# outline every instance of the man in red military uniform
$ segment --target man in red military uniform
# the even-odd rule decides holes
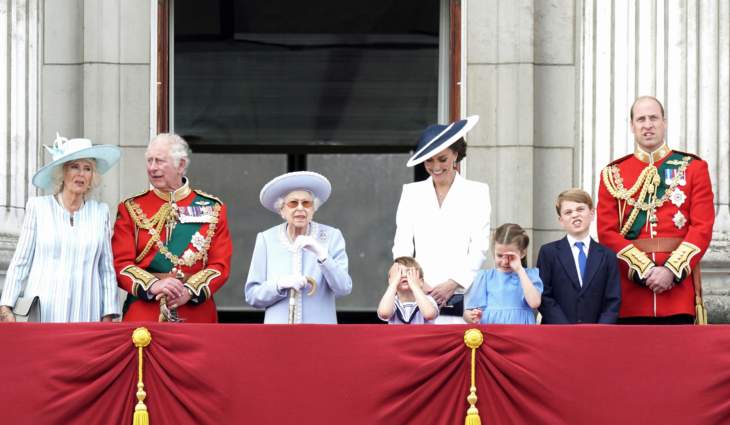
[[[696,309],[694,280],[699,278],[698,265],[711,240],[714,220],[714,200],[707,163],[695,155],[668,149],[664,140],[666,122],[662,105],[654,97],[639,97],[631,108],[630,125],[636,141],[636,151],[611,163],[601,172],[600,180],[597,224],[599,240],[617,253],[621,276],[622,298],[618,323],[693,323]]]
[[[191,188],[185,174],[189,161],[189,147],[181,137],[173,134],[160,134],[151,141],[146,151],[147,171],[151,189],[119,203],[112,244],[118,285],[128,293],[123,320],[128,321],[164,321],[217,322],[217,313],[213,295],[227,280],[229,274],[232,245],[227,223],[226,207],[218,198]]]

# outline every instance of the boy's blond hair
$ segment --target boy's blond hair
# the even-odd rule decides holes
[[[557,198],[555,205],[556,211],[559,217],[561,214],[561,206],[563,202],[568,201],[585,204],[589,207],[589,209],[593,210],[593,201],[590,195],[585,191],[581,189],[577,188],[571,188],[560,193]]]
[[[417,270],[419,279],[423,279],[423,271],[421,267],[417,261],[412,257],[406,256],[397,257],[394,261],[394,263],[397,263],[408,268],[414,268]]]

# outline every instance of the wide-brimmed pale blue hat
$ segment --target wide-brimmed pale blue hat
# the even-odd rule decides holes
[[[117,146],[109,145],[93,145],[90,139],[79,138],[69,139],[62,137],[57,133],[52,146],[43,145],[52,156],[52,161],[37,171],[33,177],[32,182],[35,186],[44,189],[51,189],[53,184],[53,172],[55,168],[63,165],[64,163],[80,159],[94,159],[96,162],[96,169],[98,173],[103,174],[113,167],[120,158],[120,150]]]
[[[415,153],[408,161],[406,165],[412,167],[429,159],[441,152],[463,137],[479,120],[479,115],[474,115],[447,125],[437,124],[429,126],[421,135],[418,142]]]
[[[301,190],[310,192],[324,204],[331,194],[331,185],[328,179],[322,175],[315,172],[307,171],[299,171],[284,174],[274,178],[263,187],[260,193],[260,201],[263,206],[274,213],[278,214],[275,204],[278,199],[284,197],[288,194],[293,191]]]

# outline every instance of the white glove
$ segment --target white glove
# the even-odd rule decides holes
[[[301,235],[296,238],[295,243],[295,247],[306,249],[314,253],[317,257],[320,262],[322,262],[326,260],[328,256],[328,253],[326,248],[311,236],[307,235]]]
[[[276,284],[279,291],[282,291],[288,289],[293,289],[299,291],[303,288],[307,286],[307,281],[305,277],[300,274],[290,275],[284,276],[279,279]]]

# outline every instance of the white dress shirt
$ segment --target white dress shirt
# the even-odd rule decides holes
[[[580,240],[575,238],[570,235],[567,235],[567,239],[570,245],[573,256],[574,262],[580,285],[583,286],[582,276],[579,265],[579,258],[578,260],[579,252],[579,248],[575,245],[577,241],[578,242],[583,242],[584,246],[583,249],[586,256],[586,261],[588,255],[591,239],[590,235],[586,236],[585,238]]]

